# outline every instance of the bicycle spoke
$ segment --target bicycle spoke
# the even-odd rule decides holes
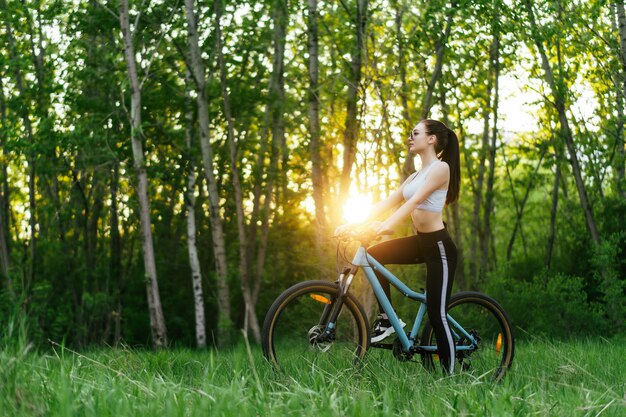
[[[449,315],[455,318],[464,331],[459,328],[455,329],[456,359],[456,368],[463,372],[471,374],[478,378],[490,378],[494,380],[500,380],[512,362],[514,349],[513,338],[508,320],[504,312],[495,301],[484,295],[476,293],[463,293],[450,300]],[[425,328],[422,340],[424,344],[436,345],[436,338],[432,328],[429,323]],[[423,361],[427,368],[439,367],[438,354],[423,354]],[[465,334],[469,332],[469,337]]]
[[[335,301],[336,285],[325,282],[320,284],[301,285],[287,291],[278,299],[268,313],[264,327],[264,349],[268,358],[286,372],[303,367],[301,363],[306,363],[310,366],[328,368],[351,366],[364,355],[367,344],[367,328],[361,313],[351,299],[345,302],[335,322],[330,325],[328,320],[331,309]]]

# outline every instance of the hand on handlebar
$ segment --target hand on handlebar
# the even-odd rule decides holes
[[[369,223],[368,228],[371,230],[377,235],[379,236],[384,235],[389,235],[394,233],[393,229],[390,228],[386,226],[384,222],[376,221]]]
[[[385,226],[383,222],[378,221],[374,221],[364,225],[360,225],[351,223],[345,224],[340,226],[335,229],[334,237],[339,237],[344,236],[348,234],[357,235],[372,235],[377,236],[393,234],[394,232],[393,230]],[[360,229],[357,233],[353,230],[358,228]]]
[[[357,227],[358,226],[352,223],[347,223],[342,225],[341,225],[336,228],[333,236],[336,237],[343,235]]]

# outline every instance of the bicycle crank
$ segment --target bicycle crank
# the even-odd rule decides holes
[[[403,347],[399,338],[396,338],[392,346],[392,352],[395,358],[400,361],[405,362],[409,361],[413,358],[414,354],[413,349],[408,352],[404,351],[404,347]],[[408,332],[406,336],[409,336]]]

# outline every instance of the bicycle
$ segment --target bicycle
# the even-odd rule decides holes
[[[426,312],[426,293],[412,290],[368,253],[366,249],[372,241],[380,237],[367,233],[349,232],[339,237],[338,252],[342,242],[356,241],[360,244],[349,266],[342,269],[336,282],[320,281],[305,281],[294,285],[283,292],[274,302],[268,311],[263,325],[262,344],[264,355],[276,368],[284,370],[291,364],[298,366],[303,362],[320,365],[326,362],[334,369],[343,362],[357,364],[361,362],[369,348],[390,349],[398,360],[409,361],[417,354],[421,355],[422,362],[427,369],[434,369],[438,360],[435,334],[429,321],[424,322],[421,337],[417,337]],[[508,316],[502,307],[492,298],[481,293],[468,291],[455,294],[450,298],[447,319],[455,341],[456,361],[455,369],[471,373],[478,378],[490,377],[495,381],[500,381],[511,365],[514,354],[514,338]],[[370,343],[370,327],[363,307],[349,289],[359,268],[361,268],[395,331],[397,337],[393,343]],[[375,268],[406,297],[421,304],[409,332],[405,333],[397,315],[374,273]]]

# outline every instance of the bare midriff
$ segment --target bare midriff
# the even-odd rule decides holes
[[[417,232],[427,233],[434,232],[440,230],[444,228],[442,217],[442,213],[429,211],[420,209],[415,209],[411,214],[411,218],[413,222],[415,228]]]

